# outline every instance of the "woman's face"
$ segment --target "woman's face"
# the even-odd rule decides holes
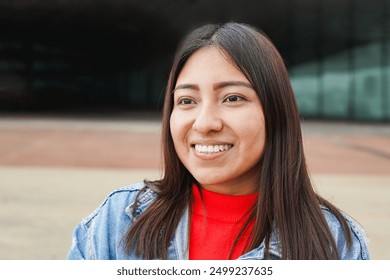
[[[216,47],[205,47],[195,52],[186,62],[178,77],[174,92],[174,105],[170,120],[170,126],[175,148],[179,158],[185,166],[203,188],[216,192],[235,195],[247,194],[255,192],[259,182],[258,164],[263,154],[265,142],[265,128],[263,110],[259,99],[255,91],[243,73]]]

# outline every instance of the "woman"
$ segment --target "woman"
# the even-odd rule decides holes
[[[314,192],[307,170],[303,149],[299,114],[284,62],[277,50],[266,36],[248,25],[232,23],[221,25],[207,25],[197,29],[187,36],[177,51],[170,74],[165,99],[163,115],[163,143],[164,173],[161,180],[133,185],[113,192],[98,209],[75,228],[72,248],[69,253],[68,259],[319,259],[369,259],[364,233],[352,219]]]

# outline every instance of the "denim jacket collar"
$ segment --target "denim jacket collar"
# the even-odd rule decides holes
[[[125,208],[125,213],[129,216],[131,220],[135,219],[147,209],[150,205],[156,198],[157,196],[157,192],[146,186],[139,191],[141,192],[139,195],[137,200],[132,202],[132,203]]]

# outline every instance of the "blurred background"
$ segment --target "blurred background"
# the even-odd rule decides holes
[[[386,0],[283,0],[264,1],[246,0],[241,1],[205,0],[163,1],[109,0],[21,0],[7,1],[1,0],[0,5],[0,110],[9,112],[22,111],[60,111],[69,112],[74,110],[117,109],[156,110],[162,106],[160,98],[164,88],[173,53],[179,40],[191,29],[207,22],[219,23],[232,20],[251,24],[264,30],[271,38],[286,60],[302,114],[306,118],[318,118],[375,121],[390,121],[390,2]]]
[[[390,0],[275,0],[271,1],[173,0],[146,1],[134,0],[0,0],[0,259],[64,259],[70,245],[72,229],[83,217],[95,209],[108,193],[116,187],[160,176],[160,115],[165,86],[175,48],[185,34],[201,24],[231,21],[245,22],[266,31],[286,61],[302,118],[306,152],[310,169],[319,192],[356,218],[367,229],[373,258],[390,260]]]

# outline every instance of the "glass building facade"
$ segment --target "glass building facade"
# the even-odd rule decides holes
[[[293,25],[292,46],[290,50],[292,60],[296,59],[303,62],[295,64],[290,69],[291,80],[296,94],[302,116],[312,117],[361,120],[390,120],[390,1],[377,1],[355,0],[353,1],[319,1],[315,16],[308,18],[304,16],[308,11],[300,9],[294,13]],[[317,26],[309,34],[305,32],[305,25]],[[304,56],[311,56],[307,61]]]
[[[147,1],[103,0],[74,2],[62,0],[49,2],[42,6],[42,1],[14,0],[16,1],[0,1],[0,111],[6,112],[29,111],[85,110],[111,107],[120,110],[158,110],[161,106],[162,97],[173,53],[180,38],[192,28],[206,22],[236,21],[249,23],[262,29],[267,33],[285,58],[302,117],[306,118],[383,122],[390,122],[390,0],[277,0],[267,3],[253,0],[231,1],[214,0],[160,1]]]

